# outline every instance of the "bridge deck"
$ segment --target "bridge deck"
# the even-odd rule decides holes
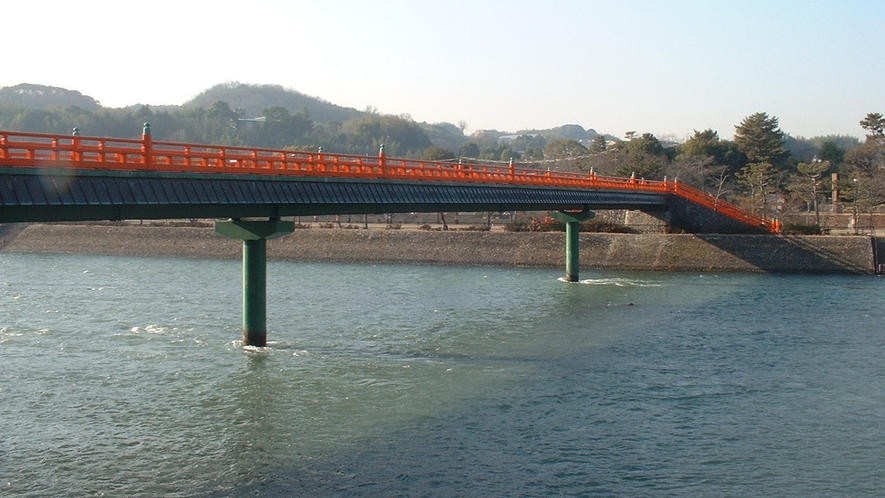
[[[699,210],[714,212],[718,225],[730,225],[726,231],[756,230],[777,231],[777,222],[762,218],[678,182],[607,177],[593,174],[561,173],[504,166],[495,166],[387,158],[383,152],[376,157],[161,142],[153,142],[148,132],[139,140],[19,133],[0,131],[0,222],[65,221],[182,218],[228,218],[408,212],[610,209],[637,209],[654,212],[680,210],[671,222],[692,231],[709,231],[709,225],[693,221]]]

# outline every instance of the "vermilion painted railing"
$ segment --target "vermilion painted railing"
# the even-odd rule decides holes
[[[776,233],[780,232],[780,222],[758,216],[692,187],[673,181],[656,181],[578,173],[564,173],[518,168],[513,165],[498,166],[388,158],[382,150],[378,157],[338,154],[314,153],[282,150],[153,141],[147,126],[141,140],[0,131],[0,166],[64,168],[93,170],[247,174],[458,182],[626,190],[675,194],[747,224]]]

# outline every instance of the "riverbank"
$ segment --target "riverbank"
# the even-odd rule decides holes
[[[800,236],[583,233],[581,237],[581,267],[587,269],[749,272],[854,273],[872,274],[885,263],[885,241],[865,236]],[[268,241],[268,259],[280,261],[345,263],[378,263],[534,267],[564,267],[564,235],[560,233],[528,233],[406,230],[324,229],[313,228],[300,230],[281,238]],[[0,230],[0,252],[84,254],[225,259],[241,258],[241,242],[220,236],[210,227],[174,227],[119,225],[30,224],[3,226]]]

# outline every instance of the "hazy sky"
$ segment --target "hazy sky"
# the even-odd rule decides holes
[[[372,105],[385,114],[410,114],[417,122],[468,122],[468,130],[546,128],[572,123],[621,137],[628,130],[680,137],[711,127],[727,139],[744,117],[759,111],[779,118],[781,129],[792,135],[808,137],[831,134],[864,136],[858,122],[869,112],[885,113],[885,0],[604,1],[358,0],[229,1],[153,0],[44,0],[37,2],[4,1],[0,11],[4,49],[0,61],[0,87],[32,82],[78,90],[108,106],[181,104],[217,83],[276,84],[344,106],[362,109]]]

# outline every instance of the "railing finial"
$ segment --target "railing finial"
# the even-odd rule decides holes
[[[72,131],[72,135],[75,136],[79,136],[80,132],[79,128],[78,127],[74,127]]]
[[[149,122],[145,122],[143,126],[143,136],[150,136],[151,134],[150,124]]]

